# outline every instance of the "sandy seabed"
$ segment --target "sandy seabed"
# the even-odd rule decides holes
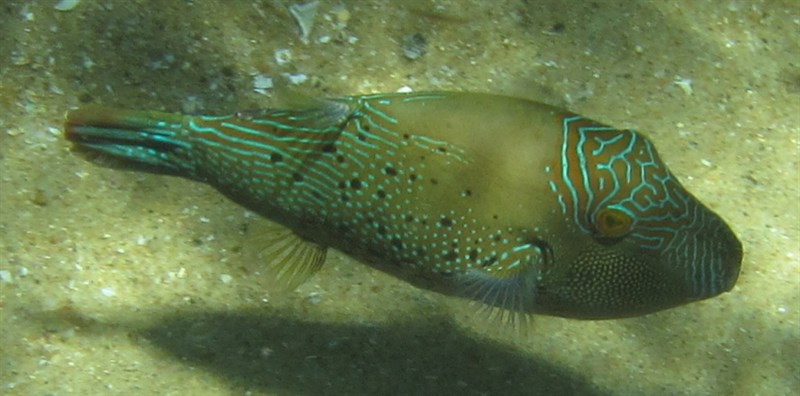
[[[313,29],[304,43],[285,1],[82,1],[69,11],[54,10],[52,1],[6,1],[0,7],[0,262],[0,393],[11,395],[518,395],[784,395],[800,393],[800,22],[800,3],[793,1],[469,1],[320,1]],[[559,105],[612,125],[634,128],[650,136],[673,172],[694,195],[726,219],[744,243],[745,257],[737,287],[721,297],[638,318],[596,322],[537,317],[523,336],[488,321],[467,303],[417,289],[334,252],[320,274],[288,296],[271,296],[236,263],[252,216],[207,186],[182,179],[111,168],[73,153],[60,133],[64,111],[87,103],[175,111],[217,113],[269,106],[273,98],[267,80],[289,72],[305,93],[326,96],[388,92],[400,89],[484,91],[524,97]],[[420,56],[420,41],[417,33],[428,45]]]

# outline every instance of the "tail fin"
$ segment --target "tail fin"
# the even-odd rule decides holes
[[[65,138],[82,147],[128,161],[152,167],[160,171],[183,174],[193,173],[194,167],[190,161],[191,144],[183,127],[184,115],[149,111],[137,111],[96,107],[87,107],[67,112],[64,126]]]

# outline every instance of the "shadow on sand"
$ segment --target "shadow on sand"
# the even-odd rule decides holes
[[[264,311],[246,312],[183,312],[171,315],[159,323],[136,333],[150,343],[174,356],[180,363],[200,367],[227,380],[236,388],[302,395],[366,394],[421,395],[470,395],[489,394],[520,395],[525,394],[604,395],[579,374],[556,366],[540,358],[523,355],[512,348],[495,342],[474,338],[462,331],[446,318],[437,316],[423,322],[387,324],[334,324],[305,322],[280,316],[267,315]]]

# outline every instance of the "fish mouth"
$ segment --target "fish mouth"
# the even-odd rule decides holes
[[[743,245],[728,226],[719,218],[719,228],[704,241],[706,246],[711,245],[706,249],[697,249],[707,253],[709,257],[702,261],[691,264],[689,270],[690,283],[694,292],[689,300],[699,300],[713,297],[732,290],[737,282],[740,273],[743,256]]]
[[[726,261],[729,265],[727,267],[726,273],[724,277],[725,281],[722,288],[722,292],[727,292],[733,289],[738,279],[741,269],[741,265],[743,258],[743,246],[739,240],[735,236],[733,232],[729,232],[729,243],[731,246],[727,252],[727,257]]]

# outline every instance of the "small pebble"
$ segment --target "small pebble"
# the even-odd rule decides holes
[[[320,293],[316,292],[312,292],[307,296],[307,300],[312,304],[316,305],[320,303],[321,302],[321,298]]]
[[[408,59],[414,60],[419,58],[423,56],[427,51],[427,42],[423,35],[419,33],[414,34],[405,36],[402,42],[402,47],[403,55]]]
[[[284,65],[290,63],[292,60],[292,52],[288,49],[278,49],[274,51],[274,59],[278,65]]]
[[[342,29],[346,27],[351,17],[350,12],[342,5],[337,5],[332,11],[335,18],[335,23],[337,28]]]
[[[106,297],[112,297],[116,295],[116,294],[115,290],[111,287],[104,287],[102,288],[101,289],[101,294]]]
[[[31,198],[31,201],[34,205],[42,207],[47,206],[48,202],[49,201],[46,193],[41,189],[38,188],[34,190],[33,195]]]
[[[35,20],[35,16],[33,12],[28,9],[27,4],[22,10],[19,15],[22,20],[27,21],[33,21]]]
[[[97,64],[92,60],[92,59],[85,55],[84,55],[82,64],[85,69],[90,70]]]
[[[308,38],[314,25],[316,13],[319,2],[318,0],[314,0],[306,3],[293,4],[289,6],[289,12],[295,20],[300,30],[300,37],[302,42],[308,42]]]
[[[227,284],[231,282],[232,280],[232,276],[227,274],[221,274],[219,278],[222,283]]]
[[[59,11],[69,11],[75,8],[80,2],[80,0],[60,0],[54,5],[54,9],[55,9]]]
[[[0,270],[0,282],[7,283],[12,283],[13,281],[13,277],[9,271],[5,270]]]
[[[181,104],[181,108],[182,112],[189,114],[198,114],[203,108],[203,103],[202,99],[197,96],[192,95],[185,97]]]
[[[692,84],[692,80],[687,78],[683,78],[679,76],[674,80],[674,84],[675,84],[688,96],[692,96],[693,92]]]
[[[256,74],[253,78],[253,88],[255,92],[262,94],[266,94],[266,90],[271,89],[274,85],[272,78],[264,74]]]
[[[308,79],[307,75],[306,75],[302,73],[284,73],[283,76],[288,80],[290,84],[294,85],[298,85],[303,83],[307,81]]]

